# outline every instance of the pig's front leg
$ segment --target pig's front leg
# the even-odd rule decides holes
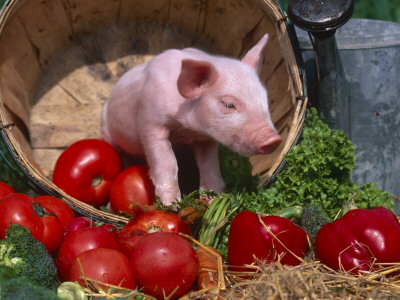
[[[218,153],[218,143],[212,141],[207,142],[197,143],[194,147],[194,152],[200,176],[200,189],[204,190],[208,190],[210,189],[216,192],[223,192],[225,189],[225,184],[220,173]]]
[[[157,129],[148,131],[143,143],[145,148],[146,157],[150,170],[149,174],[155,187],[155,193],[162,201],[164,205],[170,205],[175,201],[180,200],[181,195],[178,183],[178,169],[177,162],[169,139],[169,131],[165,129]]]

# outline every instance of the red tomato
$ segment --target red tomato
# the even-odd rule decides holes
[[[15,191],[11,186],[4,182],[0,181],[0,199],[8,195],[8,194],[15,193]]]
[[[81,286],[85,286],[85,281],[81,278],[83,277],[104,283],[129,289],[136,289],[137,285],[135,278],[134,279],[132,268],[129,259],[121,252],[119,250],[106,248],[95,248],[81,253],[72,263],[69,271],[67,280],[72,282],[77,281]],[[100,284],[101,287],[106,288],[106,286]]]
[[[191,231],[189,225],[180,220],[177,214],[158,210],[154,210],[140,215],[130,220],[121,230],[118,236],[118,240],[122,252],[129,256],[133,245],[140,239],[150,233],[161,231],[166,232],[183,233],[191,235]]]
[[[28,228],[33,236],[37,239],[42,236],[44,226],[43,224],[33,210],[34,200],[27,195],[23,194],[15,193],[5,197],[0,200],[0,239],[4,238],[6,234],[5,231],[10,223],[13,222],[17,223]]]
[[[134,275],[139,285],[143,290],[143,292],[159,299],[164,299],[164,295],[169,296],[173,293],[173,298],[180,297],[189,291],[198,275],[199,269],[199,261],[196,252],[189,242],[184,238],[175,233],[167,232],[157,232],[148,235],[139,240],[135,245],[132,250],[130,258]]]
[[[112,182],[121,170],[122,164],[119,155],[113,147],[105,141],[97,139],[86,139],[78,141],[71,145],[61,154],[56,163],[53,174],[53,180],[54,184],[71,196],[83,202],[97,207],[108,200],[109,192]]]
[[[87,217],[79,216],[81,217],[72,218],[74,219],[70,220],[65,228],[64,232],[64,236],[66,236],[66,235],[82,228],[91,227],[96,227],[96,223],[91,219]]]
[[[132,166],[122,171],[115,179],[111,186],[110,193],[110,202],[112,210],[117,213],[121,212],[125,212],[133,216],[141,214],[142,212],[141,206],[145,206],[152,205],[155,198],[155,188],[148,174],[149,170],[148,166],[144,164]]]
[[[125,255],[130,256],[130,253],[133,247],[140,239],[149,234],[148,232],[143,230],[137,229],[131,229],[120,233],[118,236],[118,242],[121,250]]]
[[[4,238],[6,233],[5,232],[11,222],[19,224],[28,228],[30,231],[33,237],[44,244],[50,253],[54,252],[58,247],[62,241],[64,229],[60,220],[54,212],[44,207],[42,207],[35,202],[34,199],[27,195],[18,193],[14,193],[0,199],[0,239]]]
[[[61,222],[57,216],[52,215],[48,215],[41,218],[44,225],[44,228],[42,238],[38,240],[42,242],[43,242],[50,254],[56,251],[59,247],[63,239],[64,233],[64,228]],[[47,211],[51,214],[53,212]]]
[[[71,207],[66,203],[60,199],[52,196],[46,195],[42,196],[38,196],[34,197],[34,201],[38,203],[40,203],[47,209],[52,211],[53,213],[57,215],[63,226],[65,228],[69,221],[75,218],[75,214]]]
[[[82,228],[71,233],[66,236],[59,247],[55,261],[59,274],[62,279],[67,279],[70,266],[76,257],[83,252],[91,249],[100,248],[107,248],[119,250],[120,249],[117,241],[117,231],[116,227],[103,226],[97,227],[90,227]]]

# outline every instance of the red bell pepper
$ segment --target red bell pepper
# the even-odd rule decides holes
[[[279,216],[265,216],[260,218],[258,214],[248,211],[242,211],[235,216],[230,226],[228,241],[228,260],[231,270],[248,272],[253,270],[242,266],[254,263],[254,257],[262,261],[270,262],[279,260],[283,265],[297,265],[301,263],[301,259],[305,256],[307,249],[307,236],[304,230],[289,220]]]
[[[390,210],[382,207],[376,207],[370,210],[368,209],[354,209],[349,211],[342,217],[334,221],[323,226],[318,233],[315,242],[315,249],[316,255],[320,261],[329,267],[335,270],[344,270],[356,275],[361,270],[367,271],[376,268],[381,263],[389,263],[400,262],[400,225],[398,220],[394,213]]]

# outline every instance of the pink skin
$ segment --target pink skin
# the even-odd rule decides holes
[[[262,52],[268,40],[267,33],[241,60],[211,55],[193,48],[181,50],[167,50],[150,61],[135,67],[123,75],[115,86],[108,101],[104,106],[102,120],[103,138],[126,154],[147,159],[150,169],[150,176],[154,184],[156,194],[167,205],[181,198],[177,179],[178,169],[176,159],[171,146],[175,143],[192,144],[200,174],[200,189],[211,189],[217,192],[223,192],[225,185],[220,173],[218,159],[218,142],[244,155],[267,154],[275,150],[281,140],[272,123],[269,115],[267,93],[258,76],[258,72],[262,59]]]

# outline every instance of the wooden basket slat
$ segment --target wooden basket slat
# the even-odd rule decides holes
[[[30,42],[37,51],[39,62],[43,69],[48,65],[56,54],[65,47],[65,45],[71,42],[72,34],[68,16],[65,11],[60,0],[56,1],[42,1],[38,3],[31,1],[27,1],[18,12],[18,18],[21,22],[28,37]],[[52,23],[52,27],[48,25]]]
[[[293,107],[294,103],[290,102],[293,97],[292,92],[290,89],[289,80],[282,80],[282,78],[285,78],[285,74],[287,74],[287,70],[285,65],[281,64],[275,71],[269,79],[266,84],[268,93],[268,97],[273,100],[270,111],[272,119],[275,123],[290,111]]]
[[[62,0],[65,10],[69,15],[69,24],[71,27],[75,37],[96,32],[97,30],[114,25],[116,21],[120,4],[120,1],[100,0],[92,1],[70,0]]]
[[[32,152],[32,156],[34,161],[36,161],[40,162],[40,167],[42,171],[44,176],[47,178],[52,178],[53,171],[55,164],[56,161],[63,151],[64,148],[50,148],[52,149],[46,148],[35,148]]]
[[[155,24],[165,24],[165,27],[170,27],[171,20],[178,20],[174,23],[181,29],[185,28],[189,32],[195,32],[197,28],[201,28],[202,10],[204,6],[204,3],[209,3],[209,1],[193,1],[189,2],[180,0],[170,1],[162,1],[158,0],[150,2],[145,0],[132,1],[126,0],[120,1],[120,8],[118,18],[118,25],[122,25],[131,24],[132,20],[139,22]],[[171,28],[165,28],[169,30]]]
[[[4,30],[0,38],[0,71],[1,81],[0,79],[1,94],[4,102],[10,110],[18,116],[28,127],[28,118],[36,87],[40,77],[38,74],[42,74],[37,58],[37,52],[31,44],[24,28],[18,18],[14,18]],[[8,57],[11,52],[13,57]]]
[[[32,147],[43,148],[66,148],[67,146],[80,139],[91,138],[100,138],[100,133],[99,122],[98,120],[101,113],[102,105],[93,106],[77,105],[73,106],[59,105],[50,105],[48,106],[43,106],[34,110],[35,116],[32,120],[32,122],[36,121],[32,126],[32,133],[33,131],[31,142]],[[50,113],[54,110],[61,112],[57,114]]]

